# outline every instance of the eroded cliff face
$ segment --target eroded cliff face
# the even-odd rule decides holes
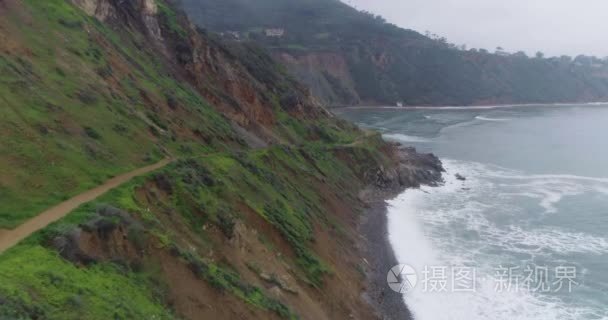
[[[152,16],[156,15],[158,12],[158,6],[154,0],[137,0],[133,1],[107,0],[71,0],[76,6],[80,7],[83,11],[92,16],[94,16],[98,19],[105,22],[109,20],[118,18],[118,11],[121,7],[130,6],[145,15]]]
[[[286,66],[293,75],[305,83],[311,88],[312,92],[324,102],[330,105],[335,104],[343,104],[356,105],[362,102],[355,88],[355,84],[347,61],[340,53],[334,52],[312,52],[304,54],[292,54],[288,52],[277,52],[274,53],[274,57]]]
[[[146,35],[155,48],[167,58],[167,62],[177,77],[183,78],[198,89],[210,103],[238,126],[244,128],[263,140],[270,143],[285,141],[273,131],[277,123],[277,111],[283,111],[295,116],[312,119],[329,116],[327,112],[314,100],[310,92],[278,69],[272,60],[265,58],[265,54],[248,47],[228,47],[210,36],[200,33],[194,25],[189,22],[185,16],[173,12],[152,0],[125,1],[111,0],[71,0],[90,15],[111,26],[133,28]],[[244,60],[251,63],[243,64]]]
[[[108,0],[72,0],[73,3],[79,7],[85,12],[89,15],[94,16],[101,20],[104,20],[111,15],[114,14],[113,9]]]
[[[172,40],[173,53],[177,58],[177,62],[190,82],[204,92],[205,96],[225,114],[239,125],[250,128],[257,125],[268,127],[272,126],[275,122],[274,106],[269,96],[262,95],[264,86],[251,77],[241,66],[235,63],[234,59],[229,59],[228,53],[225,49],[213,44],[212,40],[202,38],[193,34],[186,38]]]

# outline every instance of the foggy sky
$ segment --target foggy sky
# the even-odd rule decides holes
[[[522,50],[530,54],[541,51],[548,55],[571,55],[586,54],[601,57],[608,56],[608,0],[342,0],[360,9],[382,15],[390,22],[405,28],[413,29],[422,33],[428,30],[441,36],[446,36],[451,43],[466,44],[470,48],[485,48],[491,51],[500,46],[511,52]]]

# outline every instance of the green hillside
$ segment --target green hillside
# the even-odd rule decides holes
[[[232,66],[236,71],[247,74],[244,81],[251,79],[244,88],[231,88],[231,90],[255,91],[253,106],[248,105],[249,101],[239,101],[238,93],[226,92],[222,86],[225,74],[206,72],[187,82],[188,70],[182,71],[157,52],[163,47],[147,46],[148,38],[134,29],[115,30],[62,1],[25,1],[23,9],[6,10],[0,23],[5,41],[1,42],[0,71],[1,127],[3,139],[0,149],[0,227],[12,227],[52,204],[96,185],[114,175],[170,156],[193,155],[247,146],[245,141],[235,133],[230,117],[255,135],[263,131],[262,140],[293,141],[299,139],[291,127],[292,119],[277,103],[284,102],[283,107],[290,108],[289,99],[298,101],[301,89],[274,67],[269,59],[255,59],[257,52],[244,48],[232,53],[210,38],[208,46],[214,46],[227,60],[217,62]],[[180,49],[188,43],[172,33],[166,35],[168,44]],[[245,66],[233,61],[236,54],[252,57]],[[246,117],[255,113],[264,123],[248,123]],[[263,71],[251,76],[246,69],[257,67]],[[167,18],[167,31],[177,27]],[[313,118],[318,111],[308,110],[306,115]],[[187,52],[166,53],[179,55],[185,60]],[[180,61],[187,68],[190,61]]]
[[[602,101],[608,97],[608,66],[601,60],[581,56],[575,60],[563,58],[532,58],[520,55],[505,55],[491,54],[483,50],[461,50],[442,39],[430,39],[414,31],[402,29],[387,23],[380,17],[358,11],[337,0],[264,0],[258,1],[236,0],[219,1],[213,0],[180,0],[190,17],[201,26],[217,32],[238,31],[241,40],[258,42],[271,49],[278,60],[284,63],[296,77],[311,87],[315,94],[331,104],[393,104],[400,102],[411,105],[469,105],[473,104]],[[267,28],[279,28],[285,31],[283,37],[269,37],[263,32]]]
[[[167,74],[160,59],[151,51],[139,50],[136,46],[146,40],[135,37],[125,42],[122,34],[113,32],[109,28],[62,1],[24,1],[24,7],[2,13],[2,33],[6,40],[1,42],[0,70],[1,127],[3,140],[0,146],[0,189],[0,227],[12,227],[45,208],[78,192],[91,188],[112,176],[146,164],[155,162],[170,154],[175,155],[223,150],[228,145],[238,143],[227,120],[219,114],[189,85],[178,82]],[[195,130],[206,133],[209,144],[201,144],[202,139],[192,134]]]
[[[367,186],[399,188],[417,184],[415,171],[401,177],[396,147],[333,116],[260,47],[245,43],[229,43],[196,28],[169,3],[162,0],[121,1],[105,0],[0,0],[0,247],[9,249],[0,254],[0,319],[229,319],[233,318],[294,319],[310,314],[317,319],[375,318],[374,308],[362,300],[367,268],[361,257],[357,227],[363,207],[358,192]],[[83,205],[47,227],[37,214],[111,178],[166,158],[174,160],[167,166],[134,179]],[[26,222],[39,226],[16,246],[7,245],[7,235]],[[429,156],[420,171],[425,179],[440,168],[435,157]],[[416,170],[411,159],[406,170]],[[410,149],[407,155],[420,156]]]

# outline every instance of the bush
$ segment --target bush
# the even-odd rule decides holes
[[[86,126],[88,127],[84,127],[85,134],[89,137],[96,140],[100,140],[102,138],[100,134],[94,129],[90,127]]]
[[[90,105],[95,104],[98,100],[98,99],[95,93],[90,90],[80,90],[76,95],[79,100],[84,104],[86,105]]]
[[[220,229],[225,236],[230,239],[233,237],[235,224],[235,219],[233,215],[224,208],[220,208],[217,212],[216,224]]]

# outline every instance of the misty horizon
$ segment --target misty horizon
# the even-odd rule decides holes
[[[360,10],[368,11],[383,17],[389,22],[404,28],[414,30],[422,34],[428,32],[447,38],[448,42],[458,45],[465,45],[469,48],[487,49],[492,52],[498,47],[502,47],[505,51],[513,53],[524,50],[530,57],[541,51],[547,56],[569,55],[574,57],[580,55],[592,55],[602,58],[608,56],[608,45],[603,43],[603,30],[608,29],[608,22],[602,17],[608,10],[608,2],[596,0],[586,0],[584,5],[571,2],[543,0],[529,1],[519,0],[508,2],[492,0],[410,0],[406,1],[388,0],[341,0]]]

